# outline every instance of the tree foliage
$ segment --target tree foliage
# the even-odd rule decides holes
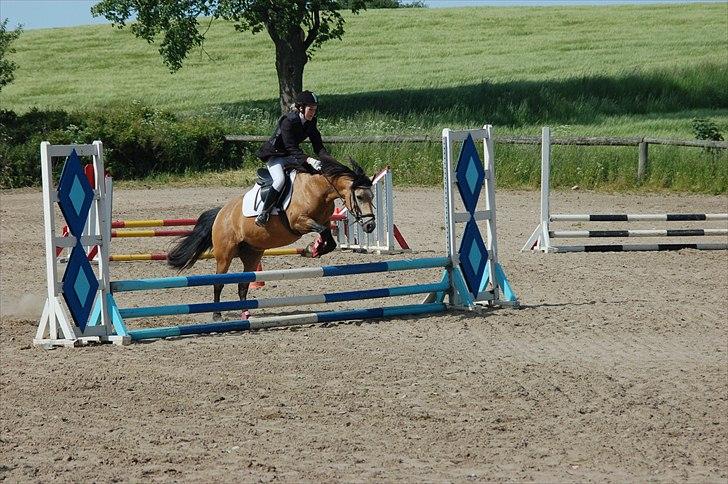
[[[336,0],[102,0],[92,8],[93,15],[102,15],[122,29],[128,20],[136,16],[136,22],[129,27],[135,35],[152,43],[162,37],[159,52],[163,60],[173,73],[181,68],[184,60],[192,49],[203,46],[207,25],[203,31],[200,23],[202,18],[207,17],[206,23],[221,19],[234,21],[236,30],[257,33],[265,30],[276,45],[276,66],[282,110],[289,105],[296,93],[301,90],[304,66],[315,50],[328,40],[341,38],[344,32],[344,19],[341,13],[341,2]],[[348,0],[347,7],[355,12],[365,7],[365,0]]]
[[[365,0],[364,4],[364,8],[369,9],[382,9],[405,8],[425,8],[426,4],[422,1],[418,1],[416,0],[408,2],[401,0]],[[350,0],[340,0],[341,6],[345,9],[350,7],[353,2]]]
[[[8,59],[9,54],[16,52],[12,44],[20,35],[23,29],[19,26],[15,29],[11,31],[7,30],[8,19],[0,20],[0,90],[6,85],[10,83],[14,80],[14,72],[17,67],[15,63]]]

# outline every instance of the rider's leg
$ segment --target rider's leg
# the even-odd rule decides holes
[[[283,169],[286,159],[284,158],[271,158],[267,163],[268,170],[272,178],[272,185],[267,192],[265,198],[261,212],[256,219],[255,223],[260,226],[264,226],[268,221],[272,210],[280,195],[280,193],[285,183],[285,174]]]

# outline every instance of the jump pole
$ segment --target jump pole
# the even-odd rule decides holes
[[[644,222],[648,221],[665,222],[728,221],[728,213],[622,214],[552,214],[550,204],[551,133],[549,127],[542,127],[541,156],[540,222],[520,251],[537,250],[545,253],[552,252],[615,252],[638,251],[670,251],[686,249],[711,250],[728,250],[728,242],[691,243],[677,242],[650,244],[613,244],[567,245],[558,246],[553,244],[552,239],[561,238],[573,239],[584,238],[677,237],[728,237],[728,228],[707,228],[600,230],[552,230],[551,222]]]
[[[169,255],[165,252],[158,252],[156,253],[122,254],[111,254],[109,259],[113,262],[149,261],[166,261]],[[300,248],[285,247],[283,248],[268,249],[264,251],[264,256],[304,255],[306,249]],[[202,254],[198,259],[210,259],[214,258],[214,254],[210,251],[209,251]]]
[[[113,283],[112,292],[150,290],[212,285],[218,283],[227,283],[288,280],[343,276],[361,274],[446,267],[449,262],[447,258],[437,258],[406,260],[313,268],[236,273],[216,275],[177,277],[154,279],[120,281]],[[156,316],[292,306],[300,306],[304,304],[321,304],[372,299],[438,292],[443,293],[450,288],[450,282],[445,276],[440,282],[434,283],[361,290],[315,295],[272,298],[268,299],[160,306],[119,309],[118,315],[124,319]],[[218,332],[222,328],[238,331],[270,327],[354,319],[367,319],[389,316],[422,314],[445,311],[445,305],[441,300],[432,303],[334,311],[325,311],[295,315],[239,320],[218,327],[216,323],[208,323],[128,331],[132,340],[137,340],[195,333],[202,329],[206,332]]]
[[[497,260],[494,187],[492,139],[490,125],[482,129],[462,132],[443,131],[443,140],[449,148],[443,157],[445,180],[445,211],[448,225],[447,254],[442,257],[398,260],[360,264],[281,270],[159,278],[109,282],[108,248],[111,235],[107,229],[90,240],[77,236],[88,216],[87,202],[73,216],[71,235],[62,243],[73,247],[61,288],[51,276],[51,269],[56,270],[55,246],[59,243],[58,237],[46,237],[46,261],[49,268],[49,299],[33,343],[45,346],[76,346],[95,341],[125,344],[135,340],[192,334],[216,333],[321,322],[427,314],[453,309],[472,310],[484,305],[518,305],[517,301]],[[272,280],[292,280],[315,277],[332,277],[403,270],[416,270],[442,268],[442,277],[436,282],[384,288],[256,300],[133,308],[118,308],[112,293],[118,292]],[[427,293],[423,303],[319,312],[157,328],[127,329],[124,319],[157,315],[183,314],[233,308],[274,307],[315,303],[328,303],[402,296]],[[74,150],[67,159],[60,179],[73,178],[74,184],[62,183],[57,192],[50,177],[50,160],[44,170],[44,207],[47,233],[53,235],[55,203],[64,204],[64,217],[68,209],[68,187],[82,184],[74,178],[80,164]],[[90,262],[85,258],[84,244],[95,242],[100,247],[99,276],[95,278]],[[103,203],[104,188],[93,190],[87,185],[85,189],[98,205]],[[456,168],[451,167],[454,160],[450,151],[454,142],[463,142]],[[474,140],[483,140],[485,168],[475,148]],[[103,160],[100,154],[94,162],[97,173],[103,173]],[[80,302],[74,303],[68,292],[79,293],[80,288],[84,296]],[[103,218],[104,210],[99,210],[98,227],[110,227]],[[71,318],[66,318],[59,294],[66,301]],[[462,197],[461,207],[456,207],[454,188]],[[486,241],[482,238],[478,223],[485,224]],[[87,281],[92,278],[90,285],[79,284],[79,273]],[[461,233],[454,225],[459,223],[467,225]],[[61,156],[68,153],[68,149],[53,151]],[[477,206],[482,197],[485,210]],[[63,314],[63,319],[49,315]],[[99,142],[97,152],[101,153]]]

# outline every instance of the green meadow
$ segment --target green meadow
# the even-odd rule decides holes
[[[315,52],[305,71],[305,86],[321,95],[320,125],[324,134],[438,134],[443,127],[460,128],[494,124],[496,134],[539,135],[541,126],[550,125],[554,136],[643,136],[694,139],[693,118],[708,118],[728,138],[728,3],[680,5],[372,10],[346,16],[346,33],[341,41],[331,41]],[[203,50],[194,51],[180,71],[171,75],[153,46],[109,25],[26,31],[15,44],[16,80],[0,92],[0,108],[24,112],[32,108],[89,111],[134,101],[184,117],[208,117],[225,122],[231,134],[268,134],[278,114],[273,44],[266,34],[237,33],[230,22],[214,21]],[[604,189],[664,189],[724,193],[728,188],[728,158],[724,151],[710,152],[697,148],[654,147],[650,153],[652,165],[647,179],[638,185],[634,182],[637,148],[554,147],[555,160],[564,159],[562,176],[554,165],[554,175],[560,182]],[[439,184],[439,147],[431,145],[336,145],[335,155],[354,155],[371,168],[392,163],[401,183]],[[498,144],[499,182],[512,187],[536,187],[538,183],[538,148]]]

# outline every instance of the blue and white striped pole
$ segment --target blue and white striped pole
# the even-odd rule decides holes
[[[307,268],[265,271],[171,277],[163,278],[128,280],[116,281],[111,283],[111,292],[135,291],[235,283],[247,283],[257,281],[266,281],[288,280],[361,274],[445,267],[449,265],[449,257],[436,257],[434,258],[408,259],[391,261],[358,264],[326,266]]]
[[[379,298],[403,296],[416,294],[444,292],[448,290],[450,286],[449,278],[445,277],[441,282],[435,283],[342,292],[320,294],[304,296],[261,299],[254,299],[239,301],[228,301],[217,303],[199,303],[119,309],[120,316],[125,319],[132,318],[212,312],[292,306],[300,306],[306,304],[319,304]]]
[[[143,329],[128,331],[133,341],[188,335],[216,333],[235,331],[244,331],[269,328],[352,320],[361,320],[443,312],[447,309],[444,303],[431,303],[388,307],[311,313],[299,315],[289,315],[222,322],[218,322]]]

